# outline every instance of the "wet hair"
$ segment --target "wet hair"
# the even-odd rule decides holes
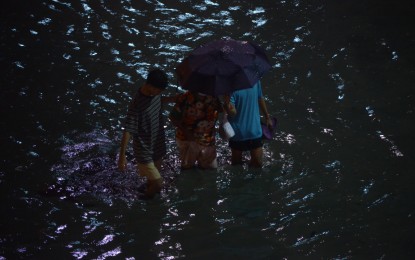
[[[149,72],[149,73],[146,80],[146,83],[151,85],[162,90],[163,90],[167,87],[168,83],[168,79],[167,76],[164,71],[163,71],[159,69],[154,69]]]

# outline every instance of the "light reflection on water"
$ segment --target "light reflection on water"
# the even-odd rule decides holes
[[[4,12],[5,24],[1,29],[1,46],[6,52],[0,58],[6,66],[4,94],[2,98],[3,130],[2,140],[11,150],[3,159],[5,166],[0,172],[3,207],[0,258],[44,258],[57,255],[77,259],[107,259],[115,256],[130,259],[221,258],[262,259],[302,258],[349,259],[359,257],[380,259],[393,258],[409,259],[413,254],[411,242],[414,210],[406,201],[412,196],[413,177],[409,177],[412,142],[407,140],[412,128],[409,116],[413,114],[413,95],[404,88],[413,83],[414,71],[407,71],[405,66],[410,54],[395,39],[410,33],[390,34],[400,27],[382,31],[367,22],[365,15],[351,17],[345,10],[354,8],[346,4],[335,6],[321,2],[309,4],[301,1],[273,1],[220,3],[216,1],[118,1],[82,1],[78,3],[52,0],[20,6],[9,13]],[[166,69],[172,82],[166,94],[176,93],[175,66],[198,44],[225,36],[255,41],[265,48],[274,67],[262,80],[270,112],[278,117],[278,133],[264,145],[264,169],[257,172],[245,166],[231,167],[227,143],[218,139],[219,170],[203,172],[197,169],[180,173],[172,126],[166,122],[168,155],[163,166],[166,187],[161,196],[153,201],[137,200],[137,187],[145,181],[136,175],[130,149],[128,172],[123,174],[116,170],[116,159],[120,138],[120,129],[129,101],[149,69],[154,66]]]

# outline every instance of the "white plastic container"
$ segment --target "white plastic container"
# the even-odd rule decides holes
[[[227,118],[227,114],[225,113],[223,117],[222,127],[223,127],[226,139],[230,139],[231,138],[235,135],[235,133],[231,125],[228,121]]]

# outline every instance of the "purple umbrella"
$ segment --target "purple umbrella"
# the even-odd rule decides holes
[[[253,43],[245,41],[239,41],[231,39],[222,39],[207,43],[193,50],[176,68],[179,84],[185,89],[215,96],[231,93],[236,90],[252,87],[263,75],[267,71],[271,68],[270,64],[263,49]]]

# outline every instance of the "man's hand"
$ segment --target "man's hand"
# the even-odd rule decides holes
[[[237,112],[235,107],[230,101],[230,96],[228,95],[224,95],[224,109],[229,116],[235,116]]]
[[[274,127],[273,122],[270,116],[268,114],[266,117],[266,122],[269,129],[273,130],[273,129],[275,126]]]
[[[235,106],[231,103],[228,103],[227,106],[227,110],[229,115],[231,116],[235,116],[237,113]]]
[[[127,156],[123,155],[120,154],[118,161],[118,169],[123,172],[125,171],[127,167],[127,162],[126,157]]]
[[[130,137],[130,136],[129,132],[125,131],[123,133],[119,155],[118,164],[118,169],[121,171],[125,171],[125,170],[127,166],[126,153],[125,155],[127,145],[129,141]]]

